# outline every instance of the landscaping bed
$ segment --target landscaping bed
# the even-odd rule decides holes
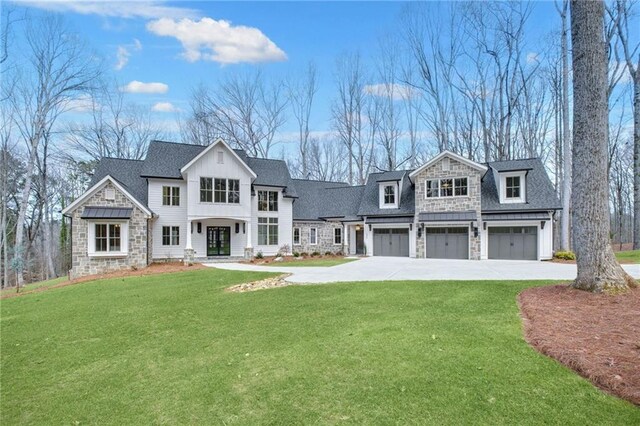
[[[540,352],[559,361],[588,379],[601,389],[640,405],[640,312],[640,288],[633,289],[625,294],[613,296],[591,293],[573,289],[565,285],[526,289],[518,295],[518,299],[523,319],[526,340]]]
[[[266,256],[259,258],[257,257],[251,260],[244,261],[240,263],[266,266],[273,265],[302,266],[334,266],[356,260],[358,258],[349,258],[342,255],[327,254],[323,255],[317,254],[307,254],[305,253],[298,256]]]

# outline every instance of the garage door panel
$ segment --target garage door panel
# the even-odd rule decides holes
[[[530,260],[537,260],[537,227],[533,226],[512,226],[510,227],[490,227],[488,232],[489,236],[488,243],[488,254],[490,259]]]
[[[373,229],[374,256],[409,256],[409,233],[408,229]]]
[[[468,228],[464,227],[456,227],[446,228],[426,228],[426,257],[429,258],[468,259]]]

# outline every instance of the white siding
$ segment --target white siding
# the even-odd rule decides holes
[[[186,223],[188,199],[186,183],[182,180],[168,179],[148,179],[148,207],[158,217],[152,222],[153,242],[152,255],[154,259],[175,258],[182,258],[184,255],[184,249],[186,242]],[[162,226],[180,226],[180,246],[162,246]],[[180,187],[180,206],[162,206],[162,186],[175,186]]]
[[[236,219],[249,218],[251,213],[251,176],[249,172],[233,152],[220,143],[188,168],[185,173],[188,184],[188,214],[191,219],[204,218],[231,218]],[[200,177],[235,179],[240,180],[240,203],[238,204],[200,202]],[[218,163],[218,151],[223,151],[223,164]]]
[[[206,245],[207,231],[207,226],[221,226],[230,228],[230,240],[231,250],[230,255],[233,257],[243,257],[246,244],[246,234],[243,233],[243,223],[244,222],[226,219],[209,219],[211,220],[193,221],[192,246],[195,251],[195,257],[200,258],[207,257]],[[201,222],[201,232],[197,233],[197,223]],[[239,222],[239,233],[235,233],[235,224]]]
[[[265,255],[275,255],[279,250],[279,248],[286,244],[292,250],[292,239],[293,221],[292,217],[293,199],[283,197],[282,188],[264,187],[255,186],[256,195],[252,198],[252,241],[254,249],[254,254],[261,252]],[[270,246],[258,245],[258,217],[277,217],[279,229],[278,245]],[[278,212],[258,212],[258,199],[257,192],[260,190],[265,190],[278,191]]]

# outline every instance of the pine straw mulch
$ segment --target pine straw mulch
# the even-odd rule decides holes
[[[12,292],[2,294],[1,299],[5,299],[44,291],[56,288],[64,287],[81,283],[102,279],[106,279],[135,276],[142,276],[178,272],[189,271],[206,268],[204,265],[196,263],[189,265],[185,265],[181,262],[167,262],[163,263],[151,263],[148,267],[140,269],[127,269],[103,274],[89,275],[66,281],[54,285],[41,287],[31,290],[26,291],[22,289],[20,293]]]
[[[538,351],[559,361],[590,381],[603,390],[618,396],[640,406],[640,288],[631,289],[628,293],[612,296],[587,292],[573,289],[565,285],[557,285],[527,289],[519,294],[518,301],[523,320],[526,340]]]

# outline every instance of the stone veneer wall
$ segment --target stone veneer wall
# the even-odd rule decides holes
[[[317,251],[324,255],[327,252],[337,253],[340,252],[344,253],[344,247],[345,239],[343,225],[339,222],[299,222],[293,221],[293,228],[300,228],[300,244],[294,244],[291,250],[301,253],[305,252],[309,254]],[[334,245],[334,228],[343,228],[342,245]],[[313,227],[317,228],[318,232],[317,245],[309,245],[310,229]]]
[[[420,212],[438,212],[475,210],[478,218],[478,225],[480,229],[481,211],[481,180],[483,173],[449,157],[450,166],[448,171],[443,170],[442,160],[424,170],[415,177],[415,203],[416,221]],[[426,179],[455,178],[458,177],[468,177],[468,197],[426,198]],[[470,258],[479,261],[481,254],[480,231],[475,238],[470,228]],[[425,258],[426,237],[424,232],[422,237],[417,239],[416,249],[418,258]],[[461,222],[460,226],[469,227],[469,222]]]
[[[150,258],[147,237],[148,221],[145,213],[137,207],[122,193],[109,182],[105,186],[72,212],[72,268],[70,273],[72,278],[88,275],[98,274],[125,269],[146,267]],[[133,208],[132,214],[128,224],[128,255],[124,257],[113,258],[103,257],[88,257],[88,226],[90,221],[80,218],[86,206],[96,206]],[[115,200],[106,200],[104,196],[106,188],[111,188],[115,190]]]

